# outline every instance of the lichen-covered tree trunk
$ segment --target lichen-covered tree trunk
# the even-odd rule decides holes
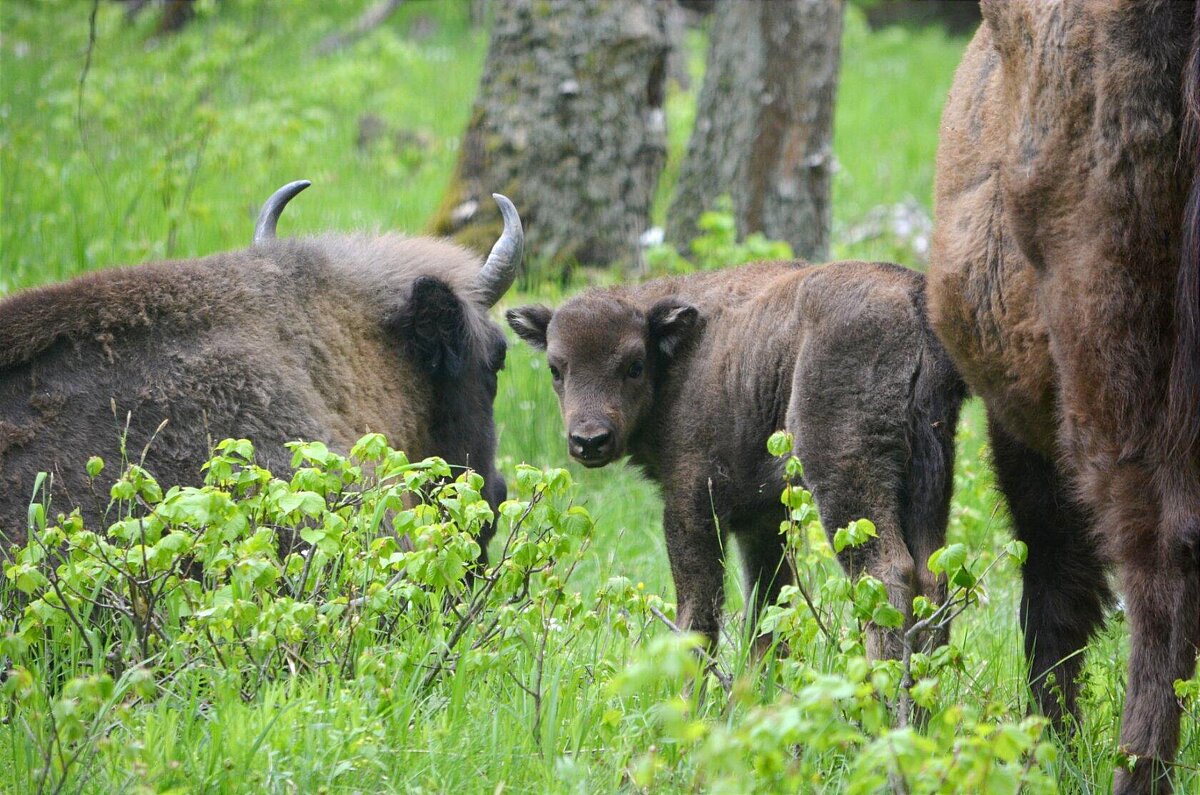
[[[646,228],[653,194],[665,159],[665,122],[662,108],[667,51],[666,0],[507,0],[494,4],[493,29],[478,96],[462,145],[454,178],[433,223],[434,230],[484,252],[497,237],[501,221],[489,194],[502,191],[515,201],[527,226],[527,250],[533,258],[560,264],[638,263],[640,237]]]
[[[667,239],[682,248],[697,234],[696,221],[724,193],[732,197],[739,235],[761,232],[770,238],[789,241],[798,256],[820,261],[828,256],[831,219],[832,122],[837,83],[842,22],[842,0],[771,0],[767,2],[718,1],[712,23],[710,49],[694,127],[668,218]]]

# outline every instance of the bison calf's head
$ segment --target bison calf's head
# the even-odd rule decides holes
[[[622,457],[630,439],[650,413],[653,404],[657,380],[689,339],[698,321],[697,308],[674,299],[664,299],[646,310],[611,293],[595,292],[576,297],[555,311],[537,304],[508,311],[507,322],[524,341],[545,352],[566,428],[569,454],[587,467],[600,467]]]

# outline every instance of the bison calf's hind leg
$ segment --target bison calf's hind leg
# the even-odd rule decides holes
[[[995,469],[1012,517],[1017,537],[1028,546],[1028,557],[1023,570],[1023,589],[1020,611],[1031,689],[1039,709],[1061,729],[1067,715],[1077,716],[1077,678],[1083,663],[1083,650],[1095,630],[1102,624],[1106,605],[1112,600],[1104,565],[1089,534],[1086,510],[1071,498],[1065,480],[1054,464],[1017,441],[994,422],[989,423]]]
[[[860,429],[861,417],[847,400],[845,407],[836,406],[821,418],[806,418],[794,412],[789,424],[796,429],[796,453],[805,466],[805,478],[814,496],[822,523],[832,544],[836,530],[860,519],[868,519],[875,525],[877,537],[861,547],[848,547],[838,554],[839,563],[851,579],[868,573],[885,584],[890,603],[905,616],[904,627],[911,623],[912,600],[916,592],[915,562],[904,540],[899,503],[900,485],[898,451],[878,449],[874,440],[881,438],[903,439],[902,430],[874,429],[870,432]],[[870,623],[867,628],[867,654],[873,659],[900,659],[903,655],[903,628],[885,628]],[[886,416],[886,412],[878,412],[875,416]]]
[[[898,517],[894,511],[886,508],[868,509],[855,506],[853,501],[826,498],[825,503],[834,503],[826,509],[817,497],[822,521],[832,541],[833,533],[856,519],[869,518],[875,525],[879,537],[860,547],[844,549],[838,556],[839,562],[850,577],[855,578],[867,574],[881,581],[886,589],[889,603],[905,616],[901,627],[895,628],[883,627],[870,622],[867,627],[867,654],[872,659],[902,659],[904,654],[904,632],[912,623],[912,601],[917,592],[915,563],[903,539]]]
[[[847,451],[845,443],[835,456],[827,453],[838,448],[822,443],[825,433],[802,430],[797,437],[797,453],[805,465],[806,477],[817,505],[821,522],[832,544],[836,530],[860,519],[869,519],[875,526],[878,537],[859,547],[848,547],[838,554],[839,563],[850,578],[868,574],[884,584],[891,604],[905,616],[902,628],[885,628],[872,623],[867,626],[867,655],[873,659],[900,659],[903,655],[903,629],[912,622],[912,604],[917,584],[914,560],[904,540],[897,497],[899,490],[894,478],[889,476],[887,461],[874,458],[861,451]]]

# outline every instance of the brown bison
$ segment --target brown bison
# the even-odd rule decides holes
[[[19,543],[26,537],[26,511],[39,470],[53,474],[53,510],[66,511],[78,505],[93,526],[103,520],[107,505],[93,496],[84,464],[94,454],[119,463],[124,449],[135,460],[148,444],[146,467],[167,483],[195,483],[215,441],[230,436],[251,438],[265,467],[286,470],[291,460],[283,444],[296,439],[319,440],[345,452],[363,432],[377,431],[414,457],[441,456],[451,463],[472,467],[486,478],[485,496],[494,507],[505,495],[505,483],[494,468],[495,436],[492,405],[506,350],[504,334],[486,313],[511,284],[523,254],[523,233],[516,209],[498,194],[505,230],[482,267],[476,255],[445,241],[397,236],[328,235],[292,240],[273,239],[279,210],[308,183],[294,183],[280,190],[264,207],[251,248],[193,260],[156,263],[84,275],[69,282],[19,293],[0,303],[0,536]]]
[[[1200,642],[1200,143],[1200,7],[1193,3],[1133,0],[1103,3],[996,0],[983,3],[984,22],[962,60],[944,112],[936,182],[936,224],[928,299],[934,328],[970,386],[987,402],[995,464],[1019,537],[1029,545],[1021,610],[1034,699],[1057,722],[1075,711],[1082,650],[1103,619],[1111,595],[1105,569],[1118,565],[1132,639],[1128,693],[1121,733],[1121,744],[1138,758],[1131,771],[1117,771],[1116,792],[1168,791],[1168,764],[1177,750],[1180,712],[1172,681],[1192,675]]]
[[[566,426],[569,454],[588,467],[600,467],[626,454],[662,487],[666,504],[663,521],[681,624],[717,640],[723,588],[723,539],[730,531],[739,541],[750,591],[749,620],[774,599],[791,574],[783,562],[779,496],[786,483],[783,464],[767,453],[767,439],[776,429],[789,429],[825,528],[830,532],[862,517],[874,521],[879,538],[872,546],[844,551],[841,561],[849,573],[869,572],[886,584],[892,603],[908,615],[917,593],[942,602],[946,587],[924,566],[930,553],[943,544],[951,489],[954,428],[965,390],[924,319],[922,275],[894,265],[853,261],[813,267],[779,261],[650,282],[636,287],[591,290],[553,310],[536,304],[509,311],[506,320],[523,340],[546,353]],[[896,656],[901,652],[899,633],[873,629],[868,640],[872,655]]]

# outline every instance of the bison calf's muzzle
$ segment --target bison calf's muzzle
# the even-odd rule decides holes
[[[586,467],[599,467],[611,462],[615,457],[614,435],[610,429],[589,424],[583,425],[569,433],[568,438],[570,455]]]

